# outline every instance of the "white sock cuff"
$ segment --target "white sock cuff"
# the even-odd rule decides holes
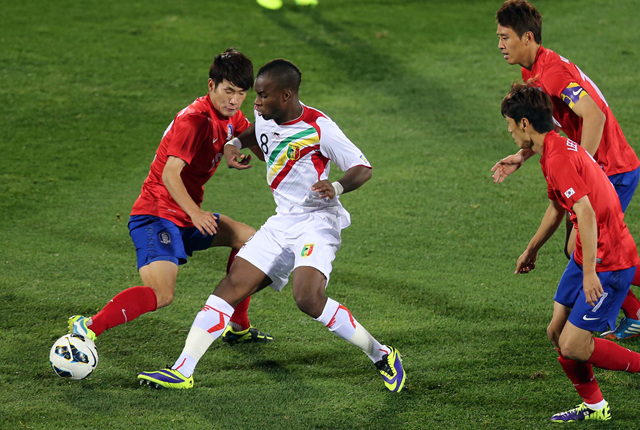
[[[234,309],[231,305],[221,298],[212,294],[209,297],[206,302],[206,305],[215,309],[225,314],[230,318],[234,314]]]
[[[333,317],[336,313],[340,305],[338,302],[330,298],[327,298],[327,301],[323,310],[322,314],[317,318],[315,320],[321,323],[326,326],[328,325]]]
[[[603,398],[603,400],[595,404],[589,404],[585,402],[585,405],[591,409],[595,410],[599,410],[605,407],[606,403],[606,402]]]

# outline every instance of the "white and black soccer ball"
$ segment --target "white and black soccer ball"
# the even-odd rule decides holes
[[[63,378],[74,380],[80,380],[85,378],[91,374],[98,364],[98,354],[94,342],[89,338],[76,334],[66,334],[57,340],[52,347],[50,353],[50,360],[52,368],[57,375]]]

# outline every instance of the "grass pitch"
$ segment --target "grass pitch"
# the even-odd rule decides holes
[[[151,428],[212,429],[546,428],[549,416],[581,401],[560,369],[544,331],[551,315],[553,291],[565,265],[560,234],[542,250],[537,270],[528,276],[512,276],[515,261],[536,229],[547,204],[543,178],[534,159],[501,186],[491,183],[489,170],[496,160],[516,150],[499,111],[499,103],[520,70],[504,63],[497,48],[494,14],[502,1],[406,1],[322,0],[316,9],[296,8],[290,0],[281,11],[266,11],[250,0],[225,1],[87,2],[25,2],[3,3],[0,66],[0,421],[2,429]],[[277,336],[271,345],[229,347],[216,342],[197,367],[195,389],[182,392],[154,391],[138,386],[136,373],[172,363],[179,353],[194,316],[224,273],[226,250],[211,250],[197,254],[180,271],[173,305],[105,333],[98,341],[100,366],[86,381],[68,382],[54,376],[46,358],[53,341],[65,332],[68,315],[94,313],[119,291],[139,283],[134,253],[125,224],[162,134],[176,112],[206,91],[207,71],[214,56],[231,45],[247,53],[257,67],[278,56],[297,62],[303,73],[302,101],[331,115],[374,164],[374,177],[361,189],[342,198],[353,219],[335,263],[328,294],[348,306],[358,320],[381,341],[396,346],[403,355],[408,381],[400,396],[387,393],[375,369],[363,354],[296,310],[289,287],[279,294],[267,290],[255,296],[249,313],[253,324]],[[602,89],[633,148],[640,149],[638,70],[640,66],[636,1],[549,1],[534,2],[544,15],[543,43],[579,65]],[[258,227],[275,209],[260,165],[241,173],[221,166],[209,185],[203,206]],[[607,428],[637,428],[639,376],[597,370],[596,374],[615,418]],[[637,198],[626,212],[631,233],[640,238]],[[251,116],[252,91],[243,110]],[[624,345],[640,351],[640,342],[631,340]]]

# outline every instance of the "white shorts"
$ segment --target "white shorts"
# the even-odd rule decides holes
[[[341,243],[341,232],[339,220],[334,213],[321,211],[311,213],[288,215],[277,214],[271,217],[241,249],[236,256],[243,258],[262,271],[272,280],[271,287],[277,291],[281,291],[288,282],[289,277],[295,268],[302,266],[309,266],[317,269],[329,280],[333,261]]]

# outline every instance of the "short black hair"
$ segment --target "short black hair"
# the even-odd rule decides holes
[[[253,65],[250,59],[234,48],[230,47],[224,52],[216,56],[210,68],[209,74],[209,78],[212,79],[216,87],[225,79],[241,89],[247,90],[253,87],[254,75]]]
[[[277,82],[280,89],[289,89],[296,93],[298,93],[302,78],[300,69],[295,64],[288,60],[284,59],[274,59],[260,68],[257,74],[257,77],[268,75]]]
[[[514,30],[518,37],[522,37],[526,32],[530,31],[533,33],[535,42],[541,45],[542,41],[542,15],[532,4],[525,0],[506,0],[496,13],[496,20],[499,25],[504,27],[508,27]]]
[[[513,83],[510,92],[503,100],[501,104],[501,112],[503,116],[511,118],[518,124],[526,117],[537,133],[545,133],[551,131],[555,128],[552,115],[553,113],[553,106],[550,96],[539,89],[523,83]]]

